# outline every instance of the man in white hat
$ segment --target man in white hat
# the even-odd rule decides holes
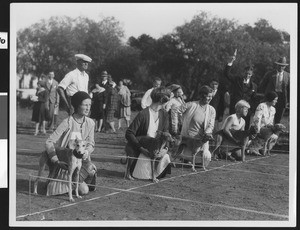
[[[76,54],[75,56],[77,63],[77,68],[71,72],[67,73],[58,86],[58,91],[62,99],[67,107],[67,112],[68,112],[70,116],[74,111],[71,104],[71,98],[76,92],[81,91],[88,93],[88,87],[89,77],[86,71],[88,69],[88,65],[92,60],[91,58],[86,55],[82,54]]]
[[[285,110],[289,101],[289,88],[290,74],[284,70],[288,64],[287,63],[286,57],[281,57],[276,63],[275,61],[276,67],[274,70],[267,72],[260,83],[259,88],[260,91],[266,94],[267,93],[273,91],[277,93],[278,97],[278,101],[275,107],[276,111],[274,119],[274,123],[280,123],[281,120]]]

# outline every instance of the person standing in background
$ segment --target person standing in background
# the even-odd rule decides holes
[[[280,122],[283,116],[285,110],[289,101],[289,87],[290,75],[288,72],[284,71],[287,65],[288,65],[285,57],[281,57],[276,63],[275,61],[276,67],[277,68],[269,72],[267,72],[260,83],[259,88],[260,91],[265,93],[265,94],[272,91],[276,92],[278,96],[278,101],[275,107],[276,108],[276,112],[275,116],[274,121],[275,124]]]
[[[91,58],[86,55],[82,54],[76,54],[75,56],[76,60],[77,68],[71,72],[67,73],[58,86],[58,91],[62,100],[66,106],[67,107],[66,109],[70,116],[71,115],[73,114],[74,110],[71,103],[71,98],[76,92],[81,91],[88,93],[88,90],[89,76],[86,72],[88,68],[89,64],[92,60]]]
[[[235,112],[235,106],[238,101],[243,100],[247,101],[250,105],[252,110],[256,101],[257,87],[257,85],[253,82],[252,78],[253,72],[253,68],[251,65],[244,68],[244,73],[241,75],[232,75],[231,70],[233,63],[236,59],[236,51],[235,53],[232,57],[230,62],[226,65],[224,72],[224,76],[231,82],[230,100],[230,114],[236,113]],[[250,110],[244,118],[246,123],[245,128],[245,130],[248,130],[250,125],[250,118],[252,114],[255,112]]]
[[[127,128],[128,128],[130,124],[131,108],[131,95],[130,91],[126,85],[125,86],[122,80],[120,81],[119,82],[118,89],[119,101],[117,119],[118,117],[118,129],[122,128],[121,127],[121,123],[123,117],[124,118],[126,122]]]
[[[53,131],[56,127],[56,121],[57,115],[55,115],[55,111],[58,115],[59,105],[59,94],[57,90],[58,88],[58,82],[54,79],[55,75],[53,71],[50,71],[47,76],[48,78],[46,81],[46,90],[47,90],[49,95],[48,100],[46,104],[46,106],[48,110],[48,128],[50,132],[54,132]]]
[[[94,119],[95,123],[95,132],[100,132],[102,128],[103,124],[103,120],[105,116],[105,112],[106,94],[106,89],[100,86],[96,83],[90,94],[90,95],[92,99],[91,111],[90,118]]]
[[[117,91],[115,82],[111,81],[109,82],[109,86],[107,89],[106,115],[106,121],[109,125],[112,130],[113,133],[116,133],[115,127],[115,123],[114,118],[115,120],[115,114],[117,110],[118,106],[119,96]]]
[[[40,125],[43,133],[44,134],[46,134],[46,128],[45,130],[47,115],[46,116],[47,113],[46,104],[48,100],[49,95],[47,90],[45,88],[45,83],[44,81],[40,81],[37,83],[37,87],[36,96],[31,99],[35,102],[34,103],[32,115],[32,121],[36,122],[35,123],[35,131],[34,136],[38,135],[39,131],[39,130]]]
[[[209,85],[212,89],[212,100],[210,101],[210,105],[214,107],[216,111],[216,116],[214,128],[214,133],[219,130],[220,122],[222,122],[224,111],[224,89],[223,91],[221,87],[219,87],[219,83],[218,80],[214,79],[210,81]]]

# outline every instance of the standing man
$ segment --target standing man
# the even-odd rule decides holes
[[[101,79],[99,83],[100,86],[106,89],[109,87],[108,76],[110,75],[106,72],[108,71],[102,71],[101,74]]]
[[[210,105],[214,107],[216,111],[216,115],[214,128],[214,132],[215,132],[219,130],[219,122],[222,122],[224,111],[224,90],[221,89],[221,87],[219,87],[219,81],[215,79],[212,79],[209,84],[213,91],[212,92],[212,100],[210,101]]]
[[[153,81],[153,87],[147,90],[144,95],[141,101],[141,105],[142,109],[144,109],[150,106],[152,102],[152,100],[150,96],[150,95],[153,90],[153,89],[157,88],[161,86],[162,81],[159,77],[155,77]]]
[[[48,110],[49,109],[48,129],[52,132],[56,125],[56,119],[57,115],[54,114],[55,110],[58,110],[59,106],[59,94],[57,88],[58,90],[58,82],[54,79],[55,75],[53,71],[50,71],[47,76],[48,77],[46,81],[46,90],[48,90],[49,94],[47,105]]]
[[[286,57],[281,57],[276,63],[275,61],[276,67],[274,70],[267,72],[263,78],[259,86],[259,90],[262,92],[266,93],[271,91],[275,91],[277,93],[278,97],[278,101],[275,107],[276,109],[276,113],[274,119],[274,124],[279,123],[280,123],[286,107],[289,102],[289,88],[290,74],[284,70],[288,64],[287,65]]]
[[[252,114],[255,110],[255,104],[255,100],[257,92],[257,85],[253,82],[252,78],[253,72],[253,68],[252,66],[248,66],[244,68],[244,72],[243,75],[232,75],[231,72],[232,65],[233,63],[236,59],[236,55],[233,55],[231,60],[226,66],[224,72],[224,76],[231,82],[230,103],[230,114],[236,113],[235,112],[235,106],[238,101],[243,100],[247,101],[250,105],[251,107],[249,111],[246,116],[247,117],[244,117],[246,123],[245,126],[245,130],[248,130],[250,123],[250,118]]]
[[[58,91],[62,99],[67,107],[67,111],[69,115],[73,114],[74,110],[74,109],[71,104],[71,98],[76,92],[81,91],[88,93],[88,89],[89,75],[85,72],[88,68],[88,64],[92,61],[92,59],[86,55],[82,54],[76,54],[75,56],[76,60],[77,68],[74,70],[65,75],[65,76],[59,84],[58,87]]]

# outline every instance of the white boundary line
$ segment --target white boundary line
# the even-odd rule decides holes
[[[258,211],[249,209],[245,209],[227,205],[216,204],[197,201],[173,197],[164,196],[153,194],[147,194],[142,192],[132,191],[133,190],[145,187],[152,185],[156,185],[153,183],[149,183],[144,185],[127,189],[126,190],[103,186],[96,186],[115,190],[119,190],[119,192],[114,192],[103,196],[92,198],[87,200],[81,201],[75,203],[69,204],[63,206],[45,210],[38,212],[17,216],[16,219],[21,218],[28,216],[31,216],[47,212],[54,211],[59,209],[68,207],[76,205],[85,202],[93,201],[102,198],[108,197],[114,195],[119,194],[122,192],[131,192],[143,195],[147,195],[152,196],[163,198],[176,200],[180,201],[193,202],[195,203],[207,205],[221,207],[236,210],[254,213],[267,215],[279,217],[284,218],[289,218],[289,216],[271,213],[263,212]],[[202,171],[189,173],[173,177],[167,178],[160,180],[160,182],[171,180],[176,178],[208,172],[214,170],[221,169],[227,166],[235,165],[243,163],[244,162],[236,162],[238,163],[233,163],[225,165],[223,165],[219,167],[215,167],[206,171]],[[269,158],[270,156],[265,156],[267,157],[262,157],[249,160],[247,162],[265,158]],[[277,156],[275,154],[271,156]]]
[[[289,179],[289,175],[275,174],[270,173],[258,172],[247,170],[231,169],[225,168],[227,169],[223,168],[219,170],[222,170],[233,171],[247,173],[261,174],[265,175],[276,176],[287,177],[287,179]]]

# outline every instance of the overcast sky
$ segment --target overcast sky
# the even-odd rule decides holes
[[[236,20],[240,24],[249,24],[253,26],[256,21],[261,18],[267,19],[273,27],[291,33],[291,28],[295,25],[297,5],[294,3],[15,3],[11,5],[11,24],[17,30],[27,27],[43,19],[48,19],[52,16],[69,16],[73,18],[80,16],[87,17],[98,22],[103,17],[114,16],[120,23],[125,32],[125,37],[128,38],[131,36],[137,37],[144,33],[156,38],[171,32],[177,26],[181,25],[185,22],[189,22],[194,16],[201,11],[207,12],[214,16],[221,18],[232,19]]]

